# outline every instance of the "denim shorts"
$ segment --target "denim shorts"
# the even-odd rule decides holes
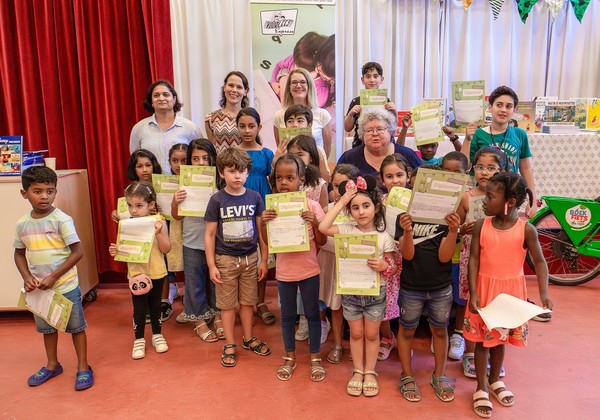
[[[87,324],[84,316],[82,304],[82,296],[80,287],[78,285],[77,288],[63,295],[72,302],[73,302],[71,314],[65,332],[73,334],[81,332],[87,328]],[[39,333],[46,334],[50,334],[56,332],[57,330],[40,317],[34,315],[36,325],[36,329]]]
[[[458,305],[462,306],[466,306],[466,300],[460,298],[460,287],[459,283],[460,275],[460,264],[457,263],[452,265],[452,276],[453,298],[453,302]]]
[[[379,322],[384,319],[386,304],[386,286],[384,285],[380,287],[380,292],[378,296],[346,295],[342,296],[343,315],[346,320],[353,321],[363,318],[363,316],[373,322]]]
[[[444,328],[448,326],[449,322],[449,316],[453,300],[452,289],[452,284],[442,289],[434,291],[411,291],[401,288],[400,289],[398,301],[400,309],[399,325],[407,329],[415,329],[418,325],[420,316],[426,311],[430,325],[437,328]]]

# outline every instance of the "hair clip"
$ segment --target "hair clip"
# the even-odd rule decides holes
[[[356,183],[352,180],[344,181],[339,185],[338,190],[342,196],[348,190],[356,189],[370,192],[376,188],[377,182],[375,178],[371,175],[367,175],[364,177],[358,176]]]

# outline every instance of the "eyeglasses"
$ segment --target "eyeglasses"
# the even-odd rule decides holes
[[[294,80],[289,83],[292,85],[306,85],[307,83],[307,81],[303,80]]]
[[[494,173],[498,172],[500,168],[495,166],[485,166],[478,164],[473,166],[474,170],[478,172],[483,172],[484,170],[489,173]]]
[[[368,135],[373,135],[376,133],[379,135],[381,135],[387,131],[389,127],[390,126],[385,126],[387,127],[379,127],[375,128],[365,129],[364,133]]]

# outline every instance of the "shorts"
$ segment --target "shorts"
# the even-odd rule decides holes
[[[222,310],[233,309],[239,304],[244,305],[255,305],[258,301],[258,252],[244,256],[215,255],[215,262],[221,276],[222,284],[215,284],[216,294],[216,306]]]
[[[402,288],[400,289],[398,301],[400,309],[399,325],[407,329],[415,329],[418,325],[420,317],[425,309],[428,314],[429,325],[438,328],[446,328],[449,323],[449,316],[452,305],[452,284],[444,288],[434,291],[410,291]]]
[[[459,285],[460,277],[460,264],[457,263],[452,265],[452,277],[453,299],[454,303],[460,306],[466,306],[466,300],[460,298],[460,283]]]
[[[82,304],[82,296],[80,287],[78,286],[73,290],[62,295],[73,303],[72,309],[65,332],[73,334],[81,332],[87,328],[87,324],[84,316]],[[36,325],[36,329],[39,333],[46,334],[50,334],[54,333],[58,330],[48,324],[45,320],[35,315],[34,316]]]
[[[386,285],[381,286],[379,295],[375,296],[351,295],[342,295],[342,305],[344,318],[348,321],[353,321],[358,320],[364,317],[373,322],[379,322],[384,319],[386,304]]]

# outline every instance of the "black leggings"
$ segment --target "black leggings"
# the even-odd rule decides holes
[[[133,326],[136,339],[144,338],[144,334],[147,310],[149,310],[152,328],[152,334],[161,334],[161,301],[163,284],[165,279],[152,279],[153,287],[148,293],[141,295],[136,295],[132,294],[133,310]]]

